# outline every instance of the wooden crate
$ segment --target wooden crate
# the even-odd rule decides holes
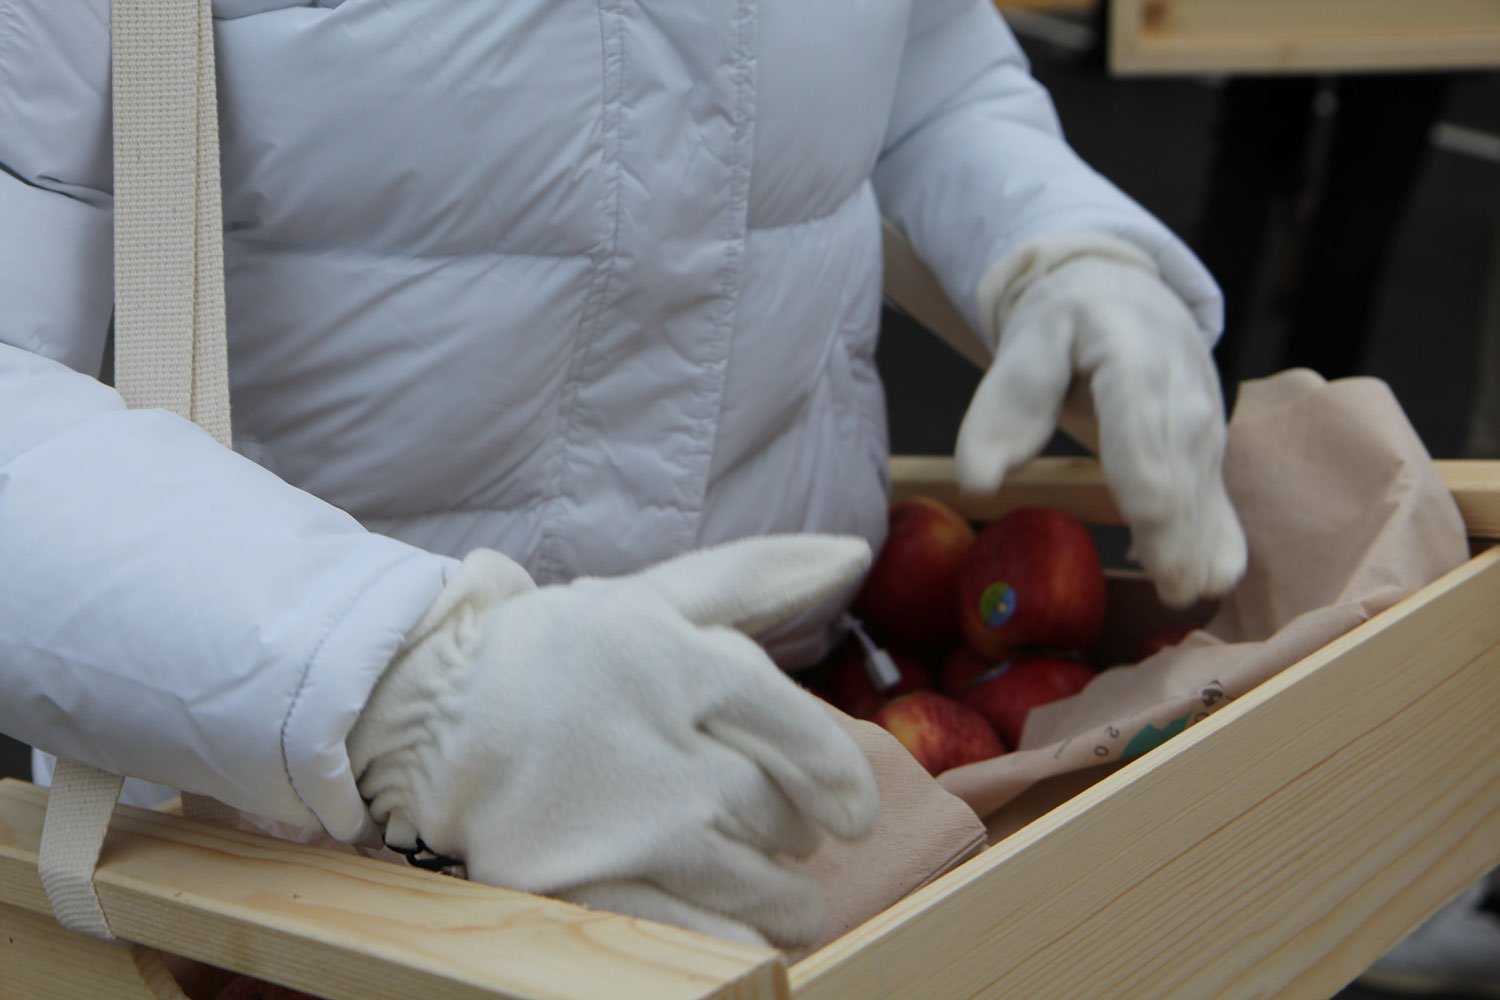
[[[788,967],[781,953],[731,944],[677,929],[357,857],[200,825],[175,816],[120,808],[95,883],[116,933],[144,947],[124,950],[70,934],[53,922],[36,873],[36,853],[47,792],[26,783],[0,781],[0,995],[10,998],[171,997],[151,949],[162,949],[343,1000],[377,997],[470,998],[843,998],[1329,997],[1436,907],[1500,860],[1500,552],[1492,548],[1226,707],[810,957]],[[955,492],[948,459],[896,459],[896,491],[942,495],[975,519],[1042,499],[1099,522],[1117,518],[1092,460],[1043,459],[1017,475],[999,496],[980,503]],[[1439,462],[1476,538],[1500,537],[1500,463]]]
[[[1500,3],[1495,0],[1230,0],[1111,0],[1110,64],[1116,74],[1257,73],[1493,68],[1500,65]]]

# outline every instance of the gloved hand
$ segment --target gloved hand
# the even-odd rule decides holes
[[[789,947],[809,943],[821,929],[824,911],[820,886],[775,858],[810,854],[825,830],[852,840],[873,831],[878,806],[874,774],[853,740],[749,638],[857,581],[870,562],[870,549],[861,538],[792,534],[737,542],[680,556],[636,574],[538,588],[519,565],[491,549],[469,554],[379,681],[346,742],[360,790],[391,847],[424,849],[464,861],[469,878],[672,923],[739,941]]]
[[[1174,607],[1229,590],[1242,575],[1246,561],[1246,540],[1223,486],[1221,467],[1225,443],[1225,422],[1217,372],[1186,304],[1160,278],[1153,259],[1133,245],[1102,233],[1036,239],[1009,253],[986,273],[979,286],[980,319],[993,321],[982,332],[996,354],[963,419],[955,451],[960,487],[973,492],[996,490],[1010,470],[1036,456],[1056,427],[1074,376],[1085,381],[1099,425],[1101,461],[1108,485],[1132,533],[1134,555],[1154,580],[1163,602]]]

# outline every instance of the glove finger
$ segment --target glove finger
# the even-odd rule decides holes
[[[961,423],[955,450],[955,472],[961,488],[968,492],[994,492],[1011,470],[1034,457],[1046,444],[1055,428],[1072,376],[1066,313],[1055,312],[1032,321],[1020,316],[1007,331],[995,360],[981,381]]]
[[[710,756],[718,785],[723,791],[722,803],[727,812],[714,825],[725,835],[769,853],[778,853],[794,857],[805,857],[816,849],[822,838],[821,831],[811,816],[794,804],[780,785],[753,759],[720,739],[713,731],[715,725],[711,722],[704,727],[707,731],[702,752]]]
[[[787,620],[859,581],[873,559],[867,540],[858,537],[806,533],[747,538],[690,552],[657,564],[626,579],[649,585],[690,621],[701,626],[728,626],[753,635]]]
[[[615,880],[589,884],[553,894],[558,899],[629,916],[644,918],[752,946],[769,947],[768,942],[757,930],[743,923],[703,909],[670,895],[644,882],[625,880]]]
[[[854,742],[825,716],[820,719],[816,713],[797,713],[804,723],[818,729],[778,734],[761,719],[749,719],[733,709],[705,722],[704,729],[716,739],[754,761],[776,783],[796,809],[839,838],[852,841],[872,833],[878,812],[878,793],[869,764]]]
[[[812,877],[783,865],[764,852],[714,830],[705,829],[688,836],[671,838],[662,844],[658,864],[650,865],[640,875],[666,893],[704,910],[749,925],[778,947],[795,947],[811,943],[823,929],[826,911],[822,888]]]
[[[814,696],[791,681],[752,642],[733,633],[721,632],[716,636],[723,651],[723,664],[738,663],[738,675],[719,687],[720,693],[699,723],[706,733],[754,761],[778,786],[796,808],[839,837],[852,840],[872,832],[878,812],[878,794],[870,765],[852,738],[837,725]]]
[[[1243,575],[1247,562],[1247,544],[1236,514],[1223,488],[1219,486],[1200,499],[1199,517],[1180,519],[1134,529],[1136,557],[1154,581],[1163,604],[1173,608],[1185,607],[1202,598],[1220,596],[1231,590]]]
[[[1155,582],[1165,604],[1181,608],[1201,597],[1224,593],[1237,582],[1245,566],[1245,538],[1223,487],[1222,464],[1225,436],[1222,405],[1212,364],[1200,343],[1190,349],[1152,360],[1117,357],[1100,366],[1091,383],[1100,418],[1102,466],[1113,495],[1131,531],[1136,555]]]

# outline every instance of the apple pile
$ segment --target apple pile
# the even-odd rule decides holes
[[[889,731],[933,774],[1015,749],[1030,709],[1079,692],[1095,675],[1082,656],[1098,635],[1105,617],[1105,578],[1094,540],[1081,522],[1059,509],[1042,506],[1018,508],[976,530],[952,508],[932,498],[912,497],[891,503],[889,534],[851,608],[868,637],[864,643],[851,637],[831,655],[817,693],[848,714],[872,720]],[[876,643],[888,653],[898,676],[878,685],[865,643]]]

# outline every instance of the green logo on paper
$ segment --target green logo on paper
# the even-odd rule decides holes
[[[1186,714],[1168,722],[1162,727],[1148,724],[1138,731],[1121,752],[1118,759],[1122,761],[1133,759],[1155,748],[1186,729],[1191,715]]]
[[[1016,593],[1006,582],[993,583],[983,591],[980,601],[980,618],[987,626],[997,628],[1004,625],[1014,614],[1017,604]]]

